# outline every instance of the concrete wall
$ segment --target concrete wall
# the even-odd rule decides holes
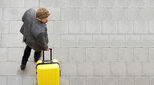
[[[61,63],[62,76],[61,77],[61,85],[154,85],[154,0],[0,0],[0,68],[0,85],[36,85],[36,71],[35,67],[36,65],[33,60],[33,51],[28,62],[25,72],[20,70],[20,65],[25,45],[22,41],[22,36],[19,31],[22,24],[21,18],[23,14],[27,9],[32,8],[36,9],[40,7],[45,7],[51,11],[50,21],[47,23],[48,27],[49,41],[49,46],[53,48],[54,54],[53,53],[54,58],[59,59]],[[48,56],[49,52],[46,52],[46,57]]]

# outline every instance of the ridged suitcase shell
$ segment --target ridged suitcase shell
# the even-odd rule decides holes
[[[49,61],[44,61],[46,62],[42,63],[42,60],[39,60],[37,63],[37,68],[36,66],[37,72],[37,84],[40,85],[60,85],[60,66],[57,60],[54,59],[54,61],[53,59],[51,64]]]

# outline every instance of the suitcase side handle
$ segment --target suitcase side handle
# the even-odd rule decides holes
[[[52,48],[49,48],[50,52],[50,60],[52,60]],[[45,60],[44,53],[44,49],[43,52],[43,63]]]

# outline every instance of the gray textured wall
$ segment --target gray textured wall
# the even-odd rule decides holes
[[[49,46],[53,48],[54,52],[53,57],[60,60],[62,73],[61,80],[61,85],[154,85],[154,0],[0,0],[0,68],[0,85],[36,85],[36,71],[35,67],[36,65],[33,61],[33,51],[31,55],[25,71],[20,71],[20,68],[19,68],[25,45],[22,41],[22,36],[19,32],[21,25],[22,25],[21,18],[23,14],[27,9],[32,8],[44,7],[48,8],[51,12],[50,22],[49,20],[48,25],[49,41]],[[50,56],[48,52],[46,52],[46,56]]]

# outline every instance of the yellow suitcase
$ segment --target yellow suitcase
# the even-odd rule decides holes
[[[37,63],[36,70],[37,68],[37,84],[40,85],[60,85],[60,73],[61,75],[60,70],[60,65],[58,61],[59,60],[53,59],[52,61],[52,49],[50,49],[50,60],[44,60],[44,50],[43,53],[43,60],[39,60]]]

